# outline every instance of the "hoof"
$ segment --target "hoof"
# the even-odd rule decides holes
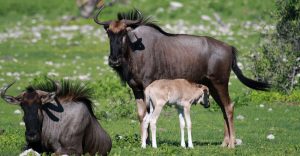
[[[236,147],[235,146],[234,141],[228,144],[228,148],[232,149]]]
[[[184,148],[186,148],[186,144],[185,143],[181,143],[181,147]]]
[[[190,146],[188,146],[188,148],[193,149],[195,147],[192,145]]]
[[[235,144],[233,143],[227,143],[223,142],[221,145],[221,147],[226,147],[230,149],[231,149],[235,148]]]
[[[221,145],[221,147],[227,147],[228,145],[228,143],[224,141],[223,141]]]

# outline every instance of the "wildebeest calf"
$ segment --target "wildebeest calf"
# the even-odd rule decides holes
[[[173,80],[161,79],[162,80],[157,80],[150,84],[145,90],[145,99],[147,107],[147,113],[143,120],[144,130],[148,128],[149,123],[150,123],[152,135],[152,147],[157,149],[156,136],[156,123],[161,111],[163,107],[166,103],[175,104],[178,111],[180,124],[181,134],[181,146],[185,148],[186,147],[184,137],[184,132],[185,122],[186,120],[188,135],[188,147],[193,148],[191,132],[191,125],[190,110],[191,104],[200,103],[207,107],[209,104],[208,97],[209,99],[209,91],[207,87],[201,84],[191,83],[184,79],[177,79]],[[146,137],[147,139],[146,133],[142,133],[142,148],[146,148]]]

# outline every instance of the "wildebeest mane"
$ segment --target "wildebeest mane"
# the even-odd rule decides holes
[[[140,22],[136,25],[132,25],[131,27],[135,28],[141,25],[144,25],[149,26],[157,30],[163,34],[167,36],[175,36],[178,34],[173,34],[166,32],[160,27],[154,23],[154,22],[150,16],[146,17],[141,13],[140,15],[139,12],[137,9],[134,9],[130,11],[125,13],[126,12],[120,12],[117,14],[118,18],[118,20],[126,19],[127,20],[138,20],[142,21]]]
[[[35,90],[40,90],[48,92],[56,92],[57,90],[57,84],[61,87],[59,92],[57,93],[56,97],[59,99],[70,101],[80,102],[84,103],[87,107],[92,116],[95,117],[95,115],[93,109],[94,105],[91,99],[92,98],[93,90],[88,84],[82,84],[82,82],[76,81],[66,80],[62,80],[58,83],[56,84],[56,82],[48,78],[39,81],[30,86],[32,88]]]

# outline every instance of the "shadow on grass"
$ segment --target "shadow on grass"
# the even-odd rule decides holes
[[[207,146],[209,145],[218,146],[222,144],[222,142],[218,141],[202,141],[204,142],[198,141],[193,141],[193,145],[196,146]],[[174,146],[180,146],[180,141],[163,140],[162,140],[157,142],[159,143],[157,144],[164,144]],[[188,145],[187,141],[186,144],[187,145]],[[150,143],[151,145],[151,140]]]

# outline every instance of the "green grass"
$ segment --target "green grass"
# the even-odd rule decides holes
[[[161,115],[158,122],[158,130],[157,135],[158,145],[158,149],[153,149],[149,146],[144,150],[140,148],[139,127],[137,120],[128,118],[124,118],[115,120],[102,120],[101,124],[109,133],[113,140],[113,148],[110,155],[151,155],[155,154],[164,155],[195,155],[199,154],[204,155],[292,155],[299,153],[299,120],[298,113],[300,110],[300,106],[290,106],[279,104],[267,104],[262,108],[254,104],[249,106],[237,107],[235,116],[242,115],[246,118],[242,120],[235,119],[235,125],[237,138],[242,139],[242,145],[233,150],[219,147],[223,136],[223,120],[220,111],[212,112],[197,105],[192,107],[192,113],[191,113],[193,125],[192,133],[195,149],[182,149],[180,146],[180,136],[179,121],[177,117],[177,113],[174,108],[166,108]],[[0,113],[6,117],[0,119],[1,125],[4,125],[5,133],[0,136],[0,142],[1,148],[0,153],[4,154],[9,153],[13,155],[18,154],[24,142],[24,128],[18,124],[21,120],[21,115],[14,115],[13,112],[18,106],[5,107],[7,108]],[[270,134],[274,134],[275,140],[269,140],[265,137]],[[268,111],[270,107],[273,111]],[[5,104],[1,104],[1,108]]]
[[[117,134],[124,137],[127,136],[129,141],[121,140],[113,142],[119,148],[113,149],[112,153],[118,153],[121,155],[131,155],[135,153],[138,155],[150,154],[169,155],[226,155],[232,154],[239,155],[279,155],[292,154],[296,155],[299,151],[299,140],[300,138],[298,134],[299,123],[299,118],[296,117],[300,108],[299,106],[297,107],[285,106],[275,104],[273,105],[266,105],[265,108],[261,108],[257,105],[246,106],[236,109],[236,113],[245,116],[245,120],[235,120],[236,133],[238,138],[242,139],[243,143],[234,150],[223,148],[219,146],[223,136],[223,120],[220,112],[211,112],[199,106],[192,107],[192,117],[193,127],[192,131],[195,148],[193,149],[182,149],[180,146],[180,135],[179,122],[177,117],[177,113],[174,109],[169,108],[163,112],[158,122],[158,149],[153,149],[147,145],[147,150],[139,149],[140,145],[138,141],[132,141],[138,127],[138,123],[133,123],[129,120],[120,120],[109,129],[124,129],[121,131],[117,132]],[[273,141],[266,138],[268,134],[272,134],[276,137]],[[123,128],[119,126],[125,124],[130,125]],[[267,110],[272,107],[272,111]],[[287,118],[290,122],[285,122]],[[112,131],[113,132],[115,136],[116,132]]]
[[[61,19],[61,15],[77,15],[78,11],[75,5],[75,1],[67,0],[62,1],[58,0],[49,1],[33,0],[22,2],[15,0],[0,1],[0,86],[17,79],[16,83],[7,93],[17,95],[36,78],[49,74],[53,79],[86,77],[95,89],[96,114],[102,125],[113,139],[113,147],[110,155],[296,155],[300,153],[299,118],[300,105],[299,90],[288,96],[276,92],[266,93],[252,91],[239,82],[232,74],[230,89],[231,97],[236,104],[235,116],[244,115],[244,120],[235,120],[237,138],[242,139],[243,144],[235,149],[226,149],[219,146],[223,138],[223,120],[220,110],[213,101],[211,109],[205,109],[197,105],[192,108],[192,113],[194,149],[183,149],[179,147],[180,140],[179,125],[176,111],[172,108],[165,108],[158,122],[158,149],[153,149],[148,146],[144,151],[140,147],[139,125],[136,115],[136,108],[133,96],[128,86],[123,86],[117,76],[105,62],[105,58],[109,53],[108,41],[102,27],[98,26],[90,19],[79,19],[65,23]],[[244,66],[243,70],[248,77],[252,77],[249,66],[253,65],[250,57],[251,53],[257,50],[261,29],[257,29],[253,26],[245,28],[246,21],[251,21],[252,25],[257,25],[261,27],[274,23],[269,15],[275,7],[273,1],[249,0],[242,0],[222,1],[218,0],[208,1],[198,1],[182,0],[184,7],[173,12],[169,8],[169,0],[158,2],[132,0],[129,5],[117,4],[104,10],[101,19],[107,20],[116,18],[116,13],[120,10],[129,10],[134,6],[146,14],[154,16],[160,25],[165,25],[169,23],[173,26],[177,25],[182,18],[186,22],[185,27],[189,28],[193,26],[202,25],[209,28],[205,31],[195,31],[196,35],[208,35],[229,43],[239,49],[239,60]],[[24,126],[19,126],[23,116],[12,113],[21,107],[9,105],[0,100],[0,155],[18,155],[25,143],[24,135],[25,131]],[[214,25],[215,20],[212,13],[218,13],[225,24],[231,24],[232,35],[211,35],[211,31],[218,31],[218,25]],[[22,35],[16,38],[8,37],[5,41],[1,41],[1,37],[21,31]],[[211,17],[212,21],[206,21],[201,19],[202,14]],[[275,135],[275,140],[267,140],[266,136],[271,133]],[[40,38],[33,33],[35,29],[40,29]],[[76,30],[62,30],[64,27],[72,27]],[[160,7],[164,9],[163,13],[157,11]],[[264,109],[258,106],[264,104]],[[71,34],[70,40],[66,38]],[[272,111],[267,110],[272,107]]]

